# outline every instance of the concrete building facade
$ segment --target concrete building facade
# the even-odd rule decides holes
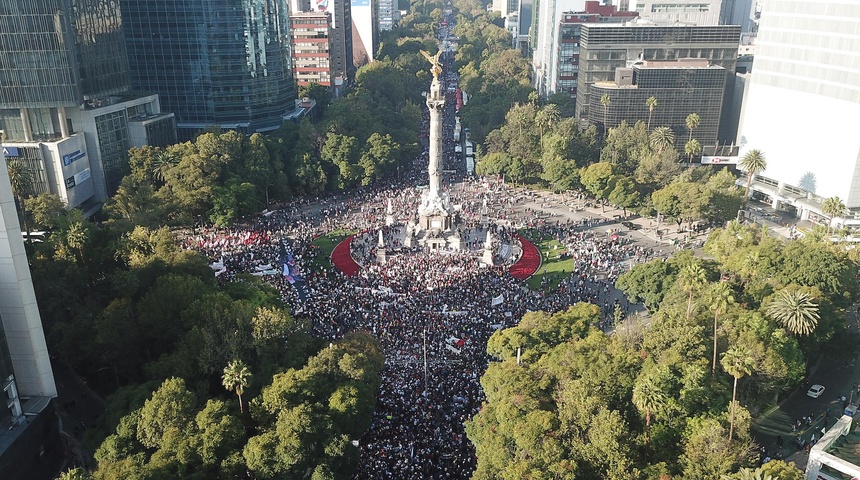
[[[723,0],[638,0],[629,2],[629,7],[639,13],[642,18],[658,21],[676,22],[684,24],[699,25],[719,25]]]
[[[331,61],[331,37],[330,14],[326,12],[300,12],[290,16],[294,78],[300,87],[315,83],[331,87],[333,79]]]
[[[753,187],[777,208],[817,222],[860,226],[860,137],[856,133],[856,119],[860,117],[860,38],[857,33],[860,22],[860,0],[842,0],[809,2],[797,0],[767,0],[761,13],[753,72],[740,127],[739,143],[742,147],[741,156],[753,148],[762,151],[768,160],[767,170],[760,173]],[[850,212],[846,218],[830,219],[821,212],[821,201],[835,195],[844,201]]]

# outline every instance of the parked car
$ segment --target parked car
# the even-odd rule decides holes
[[[811,397],[812,398],[818,398],[822,395],[825,390],[825,387],[819,384],[814,384],[816,385],[811,386],[809,390],[807,392],[807,396]]]
[[[624,227],[630,230],[634,230],[638,229],[638,225],[630,221],[625,221],[621,223]]]

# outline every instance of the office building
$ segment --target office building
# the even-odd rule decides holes
[[[768,160],[767,169],[759,174],[753,183],[753,188],[761,198],[781,210],[818,222],[860,226],[860,138],[857,134],[857,120],[860,116],[860,39],[857,33],[860,22],[860,0],[840,0],[811,2],[796,0],[767,0],[761,13],[753,71],[740,128],[741,157],[752,148],[762,151]],[[828,219],[821,210],[823,200],[837,195],[848,207],[850,213],[845,219]]]
[[[592,85],[592,94],[596,98],[609,94],[611,101],[608,106],[599,105],[590,109],[588,119],[590,123],[600,126],[602,130],[616,126],[624,121],[631,125],[639,121],[648,122],[650,113],[651,127],[664,126],[672,128],[675,134],[677,150],[683,155],[685,145],[690,133],[686,126],[686,117],[691,113],[699,114],[700,122],[691,135],[704,147],[717,145],[717,140],[726,81],[726,70],[718,65],[709,65],[707,60],[680,60],[676,61],[643,61],[629,68],[617,68],[613,82],[598,82]],[[659,106],[651,113],[645,101],[651,97],[657,98]]]
[[[395,24],[399,19],[398,0],[377,0],[378,10],[378,27],[380,31],[384,31],[391,30]]]
[[[684,24],[705,26],[710,25],[719,25],[721,16],[723,0],[638,0],[630,2],[629,7],[638,12],[642,18],[665,22],[675,22]]]
[[[352,33],[353,51],[353,65],[357,68],[366,64],[373,60],[379,45],[379,30],[377,0],[351,0]]]
[[[579,12],[567,12],[563,13],[558,29],[557,48],[554,63],[548,75],[548,81],[542,93],[547,96],[557,93],[565,93],[575,100],[578,75],[579,63],[581,25],[585,23],[623,22],[638,17],[638,12],[618,12],[614,6],[601,6],[598,1],[585,1],[585,11]]]
[[[252,2],[244,0],[120,0],[123,24],[130,68],[131,85],[135,90],[159,94],[162,109],[175,113],[181,139],[190,139],[205,128],[213,126],[249,133],[276,130],[295,108],[296,89],[292,74],[290,50],[289,9],[286,0],[259,0]]]
[[[519,0],[493,0],[492,4],[492,10],[500,13],[502,18],[507,18],[509,15],[517,13],[519,6]]]
[[[531,40],[532,52],[533,85],[540,95],[545,97],[549,95],[549,86],[554,80],[557,63],[559,29],[564,12],[581,11],[585,8],[585,0],[535,0],[535,14],[529,34]]]
[[[720,15],[720,24],[727,25],[737,25],[741,26],[742,35],[753,33],[758,28],[755,19],[756,0],[723,0]]]
[[[353,24],[351,9],[351,0],[312,0],[310,12],[329,13],[330,27],[329,33],[330,41],[330,60],[332,85],[336,91],[354,79],[355,69],[353,61],[354,52],[353,41]]]
[[[290,15],[290,25],[293,42],[292,47],[294,77],[299,87],[313,83],[317,83],[326,86],[332,86],[331,48],[331,37],[330,14],[326,12],[302,12]]]
[[[706,26],[658,25],[647,23],[632,22],[623,25],[605,24],[583,24],[580,39],[579,73],[577,86],[576,117],[586,119],[591,117],[589,111],[594,101],[595,108],[600,108],[598,96],[591,95],[590,88],[595,82],[615,81],[615,69],[630,67],[638,61],[671,61],[679,59],[698,59],[707,60],[708,64],[722,67],[725,72],[734,72],[736,66],[740,26]],[[726,74],[726,95],[731,95],[730,87],[734,85]],[[717,139],[724,142],[725,138],[722,131]]]
[[[35,194],[49,192],[59,195],[69,208],[78,207],[90,214],[97,210],[101,202],[114,192],[121,178],[128,170],[127,151],[130,146],[148,144],[165,145],[175,139],[172,115],[161,115],[157,96],[150,95],[129,95],[129,73],[119,14],[115,3],[108,0],[11,0],[0,4],[0,128],[6,132],[6,156],[23,161],[33,174]],[[137,117],[142,122],[132,125],[130,117]],[[128,132],[134,132],[135,144]]]
[[[59,468],[63,458],[63,445],[59,432],[59,423],[51,400],[57,393],[41,320],[35,296],[6,164],[5,156],[0,151],[0,243],[0,386],[5,407],[0,409],[0,479],[13,480],[52,479]]]

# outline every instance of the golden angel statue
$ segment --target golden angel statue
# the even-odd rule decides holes
[[[439,59],[443,51],[440,49],[435,56],[431,56],[427,51],[421,50],[421,54],[432,64],[430,71],[433,75],[435,80],[439,80],[439,75],[442,71],[441,67],[439,63]]]

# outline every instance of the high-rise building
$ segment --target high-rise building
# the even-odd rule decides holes
[[[641,17],[658,21],[665,21],[699,25],[703,26],[720,24],[721,12],[723,0],[637,0],[629,2],[629,7],[639,13]]]
[[[378,6],[378,12],[379,30],[384,31],[391,30],[398,19],[398,0],[378,0],[377,4]]]
[[[726,70],[720,66],[710,65],[707,60],[680,60],[659,62],[651,61],[640,62],[629,68],[616,68],[615,81],[594,83],[591,87],[595,99],[608,94],[611,100],[608,106],[599,105],[589,110],[588,121],[604,129],[614,127],[624,121],[631,125],[639,121],[648,122],[650,117],[651,127],[666,126],[673,129],[676,139],[675,148],[683,154],[690,133],[686,126],[686,117],[694,112],[700,116],[700,123],[691,134],[703,147],[716,146],[726,83]],[[649,97],[657,97],[659,106],[651,112],[646,102]]]
[[[131,75],[131,86],[137,90],[158,93],[164,110],[175,113],[181,138],[188,139],[203,129],[213,126],[250,133],[277,129],[295,108],[296,91],[292,73],[290,50],[289,11],[287,0],[120,0]]]
[[[723,0],[720,16],[720,23],[726,25],[740,25],[742,34],[746,34],[750,33],[756,28],[755,17],[756,0]]]
[[[353,65],[357,68],[370,62],[373,60],[379,45],[379,30],[377,0],[351,0],[352,33],[353,51]]]
[[[725,72],[735,72],[740,34],[740,26],[705,26],[661,25],[633,22],[623,25],[607,24],[586,24],[582,26],[581,35],[576,107],[576,117],[586,119],[593,102],[597,102],[600,96],[591,95],[590,86],[596,82],[614,81],[616,68],[631,67],[636,61],[671,61],[679,59],[705,59],[710,64],[722,67]],[[729,77],[726,75],[726,95],[731,95]],[[721,131],[718,140],[725,140]]]
[[[127,140],[129,132],[138,127],[144,132],[157,130],[165,143],[170,141],[174,118],[160,113],[157,97],[150,95],[129,95],[129,73],[119,11],[115,2],[110,0],[10,0],[0,3],[0,129],[5,130],[7,157],[15,157],[31,170],[34,180],[33,193],[51,192],[59,195],[69,207],[78,207],[88,212],[93,212],[106,197],[114,192],[119,180],[128,169],[127,150],[133,143]],[[148,117],[143,124],[131,125],[130,117],[145,111]],[[135,137],[143,144],[149,144],[150,138],[140,134]]]
[[[292,47],[294,76],[298,86],[305,86],[314,83],[331,87],[332,83],[330,14],[326,12],[301,12],[290,15],[291,32],[293,41]]]
[[[24,247],[4,155],[0,152],[0,239],[0,388],[5,407],[0,409],[0,478],[12,480],[53,479],[64,456],[58,423],[51,400],[57,393],[41,320],[30,275],[29,264]]]
[[[535,0],[534,16],[529,34],[532,52],[533,83],[538,93],[544,96],[548,96],[548,87],[554,80],[557,63],[557,42],[561,20],[565,12],[576,11],[582,11],[585,7],[585,0]]]
[[[639,15],[635,12],[618,12],[614,6],[601,6],[598,1],[586,1],[584,12],[567,12],[563,13],[558,29],[557,50],[555,57],[555,62],[549,74],[548,82],[543,90],[543,95],[547,96],[557,93],[566,93],[575,100],[578,75],[579,63],[581,25],[584,23],[621,22],[635,18]]]
[[[848,218],[834,221],[856,226],[860,224],[860,138],[857,134],[856,119],[860,117],[860,41],[857,26],[860,21],[860,0],[805,1],[797,0],[767,0],[761,12],[754,64],[740,129],[741,156],[753,148],[763,152],[768,162],[767,169],[759,173],[753,187],[761,198],[775,207],[815,221],[828,222],[821,209],[823,199],[836,196],[843,200],[850,211]]]

